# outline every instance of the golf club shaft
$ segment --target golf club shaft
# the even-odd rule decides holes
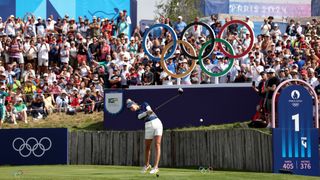
[[[167,104],[171,101],[175,99],[181,95],[178,94],[174,96],[169,99],[158,106],[156,107],[154,111],[156,111],[162,107]]]

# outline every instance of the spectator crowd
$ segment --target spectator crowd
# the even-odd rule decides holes
[[[236,59],[229,73],[219,78],[211,77],[201,70],[198,63],[188,76],[180,78],[174,78],[164,71],[160,63],[151,59],[146,55],[142,46],[144,31],[138,26],[131,30],[131,18],[124,9],[116,19],[93,17],[92,21],[80,17],[76,20],[66,15],[62,18],[55,19],[52,15],[46,19],[38,18],[31,16],[24,20],[12,15],[5,20],[0,19],[0,51],[1,55],[0,78],[0,111],[1,123],[7,121],[16,124],[16,118],[28,123],[28,116],[32,116],[33,120],[39,120],[54,112],[64,112],[72,114],[82,111],[88,113],[103,110],[103,88],[128,88],[129,86],[148,85],[198,84],[252,82],[255,90],[265,99],[270,99],[275,88],[280,82],[287,79],[298,78],[303,79],[319,90],[320,74],[319,62],[320,54],[320,22],[315,19],[305,24],[291,20],[287,27],[285,32],[281,32],[278,24],[273,22],[272,16],[265,19],[260,29],[260,34],[251,39],[249,30],[239,24],[232,24],[223,32],[223,36],[232,46],[236,54],[240,54],[248,48],[250,41],[254,41],[253,48],[245,56]],[[172,34],[166,29],[160,27],[153,29],[149,34],[145,46],[154,57],[160,57],[165,45],[173,41]],[[173,56],[165,61],[166,68],[172,73],[179,74],[188,71],[193,60],[185,56],[179,46]],[[191,44],[197,53],[206,41],[210,39],[208,32],[200,25],[196,25],[189,28],[183,39]],[[221,53],[216,45],[212,54],[207,58],[203,60],[205,68],[211,72],[220,72],[227,68],[230,60]],[[178,16],[178,22],[171,22],[169,18],[161,17],[155,22],[170,25],[179,38],[182,32],[187,25],[182,16]],[[220,31],[223,23],[213,15],[208,23],[217,35]],[[249,16],[244,21],[252,28],[256,28]],[[224,23],[233,19],[231,17],[225,19]],[[264,101],[265,107],[269,105],[269,101]],[[193,21],[200,22],[199,16]]]

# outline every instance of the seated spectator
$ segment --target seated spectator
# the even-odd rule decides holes
[[[56,102],[56,107],[58,111],[59,112],[63,111],[66,112],[68,106],[69,100],[69,99],[65,90],[62,90],[60,95],[58,97],[57,95]]]
[[[6,109],[6,116],[10,122],[11,122],[15,125],[17,124],[16,120],[15,115],[13,112],[14,108],[12,101],[8,101],[10,102],[7,102]]]
[[[27,108],[25,104],[23,103],[23,99],[19,97],[18,99],[17,97],[17,101],[15,105],[14,104],[14,108],[13,112],[14,116],[12,117],[14,117],[13,121],[17,121],[15,120],[18,119],[25,122],[26,124],[28,123],[27,116]]]
[[[96,89],[95,92],[94,96],[93,94],[95,101],[94,111],[101,112],[99,111],[103,110],[104,106],[103,108],[103,103],[104,99],[103,95],[99,89]]]
[[[68,112],[77,112],[81,110],[80,104],[81,98],[81,97],[78,92],[78,89],[74,87],[70,96],[70,105],[68,109]]]
[[[48,114],[48,115],[52,113],[53,113],[53,112],[55,108],[53,104],[55,103],[53,94],[52,94],[47,91],[44,94],[44,101],[46,114]]]
[[[46,117],[45,106],[44,100],[44,96],[41,94],[37,94],[33,100],[31,104],[31,115],[32,113],[33,120],[39,120]]]
[[[95,108],[95,97],[91,94],[91,90],[89,88],[87,89],[86,90],[86,94],[85,94],[81,103],[84,108],[84,110],[85,114],[90,113],[88,114],[93,113],[93,111]]]

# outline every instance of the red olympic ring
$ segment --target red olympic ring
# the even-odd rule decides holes
[[[251,50],[254,44],[254,33],[251,27],[245,22],[241,20],[231,20],[222,26],[220,31],[217,37],[220,38],[221,38],[223,32],[229,25],[237,23],[244,25],[248,30],[250,33],[250,38],[251,40],[249,46],[245,51],[240,54],[237,55],[233,55],[228,52],[223,48],[221,43],[217,43],[219,48],[224,55],[229,58],[239,58],[244,56],[248,54]]]

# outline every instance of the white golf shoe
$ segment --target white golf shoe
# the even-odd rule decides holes
[[[152,168],[150,164],[148,166],[144,166],[141,171],[141,173],[145,174],[146,172]]]
[[[159,169],[157,168],[152,168],[150,172],[150,174],[157,174],[159,171]]]

